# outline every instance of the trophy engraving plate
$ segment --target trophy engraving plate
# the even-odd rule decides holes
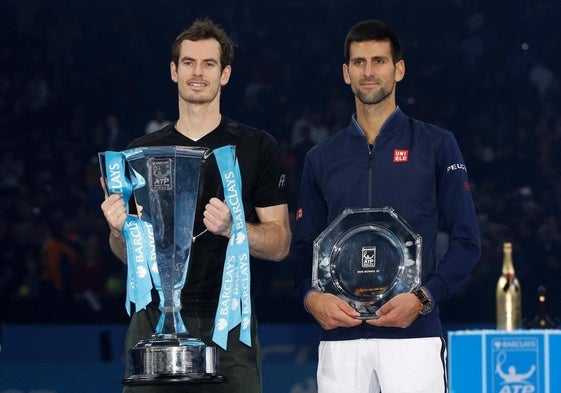
[[[150,185],[153,190],[168,190],[168,191],[173,189],[172,174],[172,163],[171,159],[167,158],[150,159],[148,166],[148,168],[150,171]]]
[[[412,291],[420,285],[421,273],[421,238],[401,216],[390,206],[380,208],[366,208],[346,209],[318,236],[314,243],[312,286],[319,291],[333,294],[345,300],[362,315],[363,319],[376,318],[377,309],[397,294]]]

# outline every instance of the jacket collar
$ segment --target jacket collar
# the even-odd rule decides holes
[[[386,120],[382,126],[380,131],[380,135],[390,133],[395,130],[401,128],[405,121],[406,121],[407,117],[401,110],[398,105],[392,113]],[[358,136],[365,137],[365,133],[362,129],[358,122],[356,116],[356,112],[352,116],[350,125],[349,125],[348,129],[353,136]]]

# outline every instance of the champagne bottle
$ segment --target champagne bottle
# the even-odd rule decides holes
[[[521,328],[522,321],[521,312],[521,290],[519,282],[515,274],[512,255],[512,243],[503,243],[503,258],[502,273],[497,283],[496,292],[496,325],[497,329],[505,330],[509,331]]]
[[[546,294],[546,290],[545,286],[540,286],[537,291],[538,293],[538,311],[534,319],[528,325],[529,328],[540,329],[553,329],[557,328],[557,323],[548,315],[546,303],[547,299]]]

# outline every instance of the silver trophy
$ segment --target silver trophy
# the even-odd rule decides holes
[[[420,285],[421,275],[421,236],[415,233],[408,223],[390,206],[380,208],[358,208],[345,210],[314,240],[313,257],[312,286],[319,291],[333,294],[345,300],[360,313],[362,319],[376,318],[376,311],[391,298],[400,293],[411,292]]]
[[[129,375],[122,380],[123,385],[160,385],[164,384],[224,382],[225,378],[218,373],[218,355],[216,347],[207,345],[200,339],[189,335],[181,316],[181,292],[187,277],[190,252],[193,239],[193,230],[199,190],[202,186],[203,172],[206,160],[212,152],[205,148],[165,146],[135,148],[120,153],[124,156],[125,177],[133,179],[131,204],[134,203],[138,211],[137,218],[151,230],[152,257],[156,261],[151,267],[152,282],[159,295],[161,315],[155,333],[149,338],[138,342],[128,353]],[[109,152],[99,153],[103,177],[112,177],[108,161]],[[136,239],[129,239],[125,236],[130,266],[131,260],[129,244],[137,248]]]

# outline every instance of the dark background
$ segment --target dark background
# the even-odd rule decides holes
[[[271,132],[282,146],[288,177],[292,210],[297,194],[300,163],[309,146],[346,125],[354,108],[351,90],[341,79],[344,35],[355,22],[378,17],[392,24],[402,37],[406,67],[406,79],[398,85],[398,103],[408,115],[452,129],[464,153],[482,231],[483,251],[481,261],[461,291],[443,307],[443,321],[450,324],[493,324],[495,284],[500,274],[503,241],[513,241],[515,267],[523,289],[523,315],[531,320],[536,312],[536,291],[539,285],[547,286],[550,314],[561,316],[561,104],[560,84],[561,56],[559,48],[561,3],[551,0],[515,1],[394,1],[360,2],[347,0],[192,2],[132,0],[114,1],[79,1],[1,0],[0,5],[0,163],[1,167],[0,188],[0,323],[127,322],[124,297],[125,266],[112,256],[107,245],[108,228],[99,207],[102,200],[96,152],[122,148],[131,138],[142,135],[148,122],[161,110],[171,122],[177,117],[177,91],[169,76],[170,47],[176,35],[197,17],[209,17],[223,26],[237,44],[231,81],[223,92],[222,114]],[[262,322],[301,322],[310,320],[292,293],[292,266],[290,257],[284,263],[261,262],[253,268],[257,311]],[[308,131],[312,137],[312,144],[301,141]]]

